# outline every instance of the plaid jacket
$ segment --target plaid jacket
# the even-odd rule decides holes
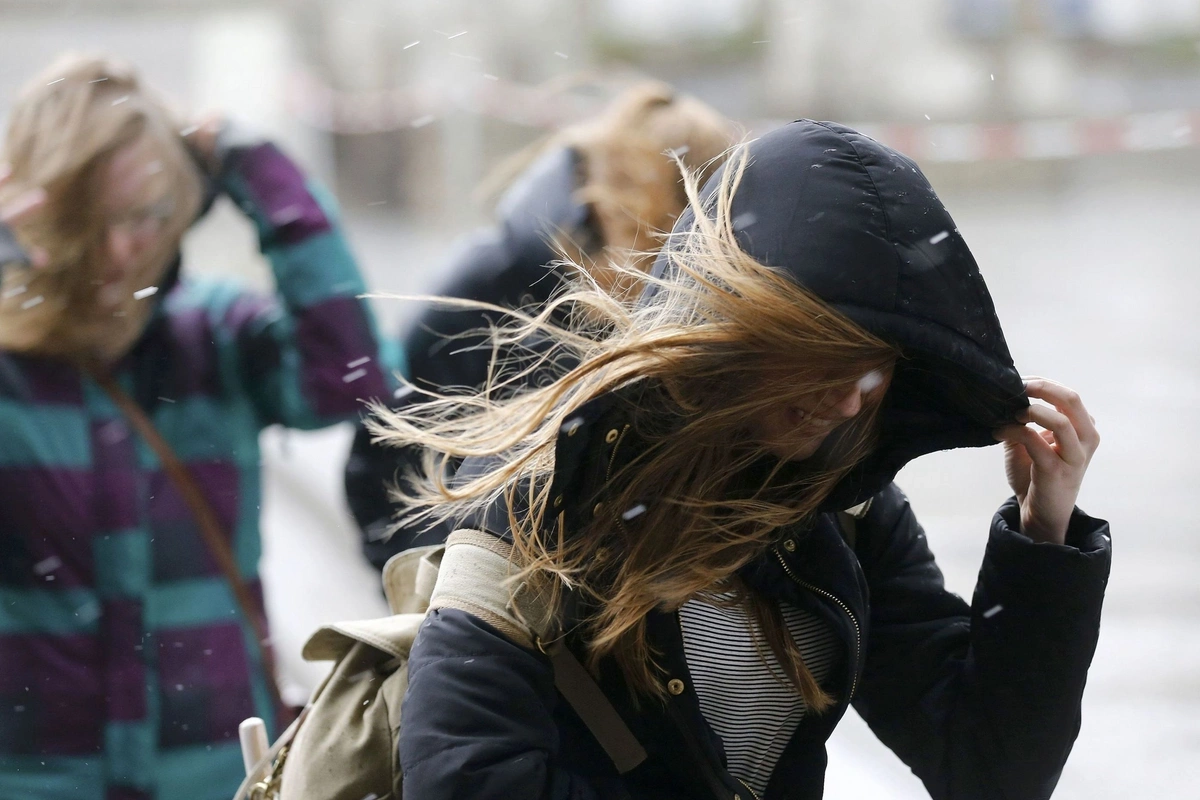
[[[248,715],[273,719],[257,652],[229,589],[201,540],[192,513],[153,455],[101,390],[68,364],[0,352],[0,800],[213,800],[230,798],[242,774],[236,726]],[[260,482],[258,432],[269,424],[313,429],[355,416],[363,398],[383,395],[371,312],[356,296],[365,288],[337,224],[294,165],[272,145],[261,144],[230,154],[221,186],[253,221],[277,279],[276,297],[257,296],[227,283],[182,279],[160,297],[160,306],[134,351],[119,365],[117,379],[137,398],[204,488],[229,533],[241,572],[258,592]]]

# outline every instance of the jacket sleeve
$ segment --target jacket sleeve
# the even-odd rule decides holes
[[[254,223],[262,251],[271,265],[277,286],[275,297],[243,296],[225,311],[224,324],[233,343],[237,374],[251,396],[263,425],[277,423],[296,428],[316,428],[354,417],[363,410],[362,399],[386,397],[386,376],[379,363],[375,323],[366,301],[358,298],[366,289],[334,213],[334,204],[278,149],[267,141],[233,145],[224,155],[219,185]]]
[[[552,800],[596,800],[597,794],[582,779],[556,767],[558,732],[552,716],[556,698],[553,671],[545,655],[519,647],[483,621],[459,610],[441,609],[430,612],[415,641],[409,661],[409,686],[403,705],[399,749],[404,795],[429,800],[514,798]]]
[[[1050,797],[1079,729],[1082,693],[1097,641],[1102,601],[1109,570],[1111,552],[1108,524],[1076,510],[1070,523],[1066,545],[1036,544],[1018,532],[1019,508],[1012,498],[996,513],[971,606],[947,591],[923,532],[903,494],[894,485],[878,496],[861,528],[856,548],[871,592],[869,634],[863,678],[854,705],[878,737],[921,778],[934,800],[1022,800]]]

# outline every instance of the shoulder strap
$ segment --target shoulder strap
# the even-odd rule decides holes
[[[556,687],[602,746],[620,774],[626,774],[647,759],[646,751],[590,674],[560,638],[546,646],[547,633],[554,627],[554,616],[539,599],[519,586],[514,590],[508,580],[517,571],[511,559],[511,546],[494,536],[480,531],[461,529],[448,538],[430,608],[455,608],[479,617],[515,642],[527,648],[537,647],[550,656]]]
[[[275,677],[275,660],[269,645],[266,621],[256,604],[248,585],[239,573],[233,552],[223,533],[220,521],[198,484],[143,410],[119,385],[109,373],[87,368],[88,375],[104,390],[126,417],[130,423],[156,454],[163,467],[180,492],[195,518],[202,538],[229,585],[245,620],[252,628],[266,676],[266,684],[278,714],[286,710]]]

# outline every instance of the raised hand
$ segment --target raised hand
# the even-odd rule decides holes
[[[1021,504],[1021,532],[1037,542],[1064,543],[1068,525],[1085,473],[1100,442],[1099,434],[1079,395],[1068,388],[1051,380],[1034,377],[1026,380],[1026,392],[1031,399],[1044,401],[1051,406],[1033,403],[1020,423],[997,429],[994,436],[1005,444],[1007,480]]]
[[[210,175],[216,174],[220,167],[217,151],[217,139],[227,122],[223,114],[212,112],[200,117],[191,125],[182,132],[183,137],[188,146],[194,151],[205,168]]]

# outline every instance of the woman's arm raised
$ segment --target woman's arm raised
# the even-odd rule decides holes
[[[924,534],[903,494],[894,485],[877,497],[859,530],[857,551],[871,590],[871,610],[864,676],[853,704],[875,733],[922,779],[934,800],[1044,798],[1051,794],[1079,729],[1081,697],[1098,638],[1100,612],[1110,564],[1109,524],[1074,510],[1066,524],[1065,544],[1037,543],[1021,532],[1022,507],[1014,497],[996,514],[971,605],[947,590]]]

